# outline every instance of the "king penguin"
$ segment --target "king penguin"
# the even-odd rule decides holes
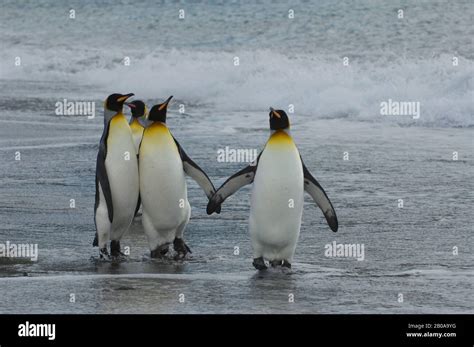
[[[132,116],[129,123],[131,129],[136,151],[138,160],[139,148],[142,138],[144,130],[148,126],[147,119],[148,111],[143,101],[139,100],[135,100],[129,103],[125,103],[131,110]],[[139,196],[135,212],[135,216],[137,216],[141,205],[141,200],[140,196]]]
[[[104,103],[104,128],[99,147],[96,168],[95,222],[97,233],[93,245],[99,247],[101,258],[108,257],[107,242],[111,240],[110,246],[111,254],[114,258],[121,255],[120,247],[120,241],[123,235],[128,229],[134,217],[139,191],[139,178],[137,156],[131,130],[126,118],[122,111],[124,102],[135,94],[111,94]]]
[[[125,103],[131,110],[132,116],[129,123],[132,133],[133,138],[135,145],[137,155],[138,155],[140,142],[141,142],[144,130],[147,125],[146,120],[148,113],[146,106],[143,101],[139,100],[135,100],[129,103]]]
[[[148,120],[151,124],[145,129],[141,143],[139,153],[140,192],[143,208],[142,223],[147,237],[152,258],[163,257],[168,252],[170,243],[172,242],[178,258],[184,257],[190,250],[183,239],[183,233],[190,219],[191,208],[187,198],[187,187],[185,173],[194,179],[203,190],[209,200],[216,191],[207,175],[195,162],[190,159],[181,146],[171,133],[166,124],[167,107],[172,97],[171,95],[164,103],[153,106],[150,110]]]
[[[253,264],[256,269],[263,270],[267,268],[265,260],[269,261],[272,266],[279,266],[291,267],[299,235],[303,208],[303,196],[305,190],[310,195],[322,211],[332,231],[336,232],[338,228],[338,223],[335,211],[327,195],[321,186],[307,169],[291,136],[289,119],[285,111],[270,109],[270,126],[271,134],[264,148],[260,153],[255,162],[227,179],[210,200],[207,207],[207,213],[211,214],[217,210],[225,200],[243,186],[253,183],[251,201],[251,207],[249,221],[249,229],[254,256]]]

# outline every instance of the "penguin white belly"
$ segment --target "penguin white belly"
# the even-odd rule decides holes
[[[143,210],[143,218],[144,228],[149,240],[151,248],[173,241],[177,231],[184,228],[190,217],[190,207],[187,197],[187,190],[182,161],[173,138],[166,126],[161,123],[155,123],[145,130],[140,149],[139,171],[140,175],[140,191]]]
[[[139,184],[138,165],[136,155],[135,147],[129,125],[126,119],[123,115],[116,115],[110,122],[107,140],[107,153],[105,163],[112,195],[112,200],[114,212],[111,230],[111,238],[114,239],[114,234],[119,237],[128,229],[133,219],[139,192]]]
[[[252,189],[251,207],[249,223],[249,227],[255,258],[263,257],[268,260],[286,260],[291,263],[300,231],[301,219],[303,207],[304,181],[303,170],[299,153],[290,136],[283,132],[276,132],[269,140],[259,160],[258,166]]]

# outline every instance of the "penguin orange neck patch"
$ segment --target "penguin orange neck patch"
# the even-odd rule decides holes
[[[131,122],[130,126],[132,129],[133,130],[142,130],[143,128],[143,127],[136,118],[133,118],[132,122]]]
[[[166,125],[160,122],[155,122],[147,128],[147,130],[149,133],[156,134],[162,134],[169,133],[169,131]]]
[[[114,124],[119,123],[125,120],[126,122],[126,119],[123,113],[117,113],[117,114],[113,116],[110,122],[112,123],[110,124]]]
[[[294,144],[292,138],[289,134],[284,131],[280,130],[277,131],[271,135],[268,141],[269,144],[281,144],[283,145]]]

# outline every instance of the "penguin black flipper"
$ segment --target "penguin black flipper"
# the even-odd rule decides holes
[[[235,174],[228,178],[216,192],[209,202],[206,211],[209,215],[215,212],[219,209],[220,211],[221,204],[230,196],[240,189],[240,188],[253,182],[257,169],[259,160],[261,153],[260,153],[257,160]]]
[[[112,195],[109,181],[105,165],[106,153],[107,153],[106,142],[106,138],[108,134],[108,126],[104,133],[105,136],[102,137],[100,142],[99,149],[96,166],[96,203],[95,210],[97,209],[99,202],[99,183],[102,190],[106,203],[107,207],[108,215],[111,224],[113,220],[113,212]]]
[[[187,175],[194,179],[198,184],[204,191],[208,199],[211,199],[215,192],[215,188],[213,184],[210,180],[208,176],[186,153],[177,140],[173,137],[179,152],[181,159],[183,163],[183,169]],[[220,208],[215,212],[220,213]]]
[[[338,222],[336,214],[331,202],[328,197],[324,190],[314,177],[311,174],[305,165],[301,157],[301,162],[303,167],[304,179],[304,190],[309,193],[318,206],[322,211],[332,231],[337,232],[338,228]]]

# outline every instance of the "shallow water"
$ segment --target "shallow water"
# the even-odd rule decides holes
[[[305,201],[302,228],[292,270],[272,269],[263,274],[255,272],[251,264],[251,247],[247,230],[250,188],[246,187],[224,203],[222,215],[206,216],[206,198],[195,182],[188,179],[189,197],[192,208],[192,218],[184,236],[194,253],[186,261],[150,260],[139,217],[121,245],[130,248],[130,258],[122,262],[102,262],[97,260],[98,249],[91,247],[94,231],[93,216],[95,155],[101,131],[101,119],[86,120],[45,114],[35,106],[30,109],[11,110],[2,119],[1,140],[9,144],[0,150],[2,179],[0,213],[2,222],[0,233],[2,239],[18,243],[38,243],[39,257],[37,262],[11,260],[0,264],[1,297],[0,312],[159,313],[287,312],[298,313],[400,313],[473,312],[472,286],[474,279],[473,264],[472,207],[472,130],[451,128],[419,128],[336,120],[304,119],[294,121],[292,133],[306,164],[326,190],[336,209],[341,227],[336,234],[330,231],[321,213],[307,195]],[[191,114],[170,113],[168,125],[190,157],[203,167],[217,186],[245,164],[239,163],[221,163],[217,161],[217,150],[226,146],[261,149],[267,138],[266,116],[250,112],[237,112],[220,116],[218,122],[205,117],[214,110],[196,107]],[[365,244],[365,260],[326,257],[324,245],[332,242]],[[70,293],[75,293],[76,303],[69,303]],[[13,160],[18,149],[21,153],[21,161]],[[457,161],[452,160],[452,151],[460,153]],[[404,199],[404,208],[398,208],[398,198]],[[404,303],[397,302],[399,292],[404,295]],[[459,247],[459,255],[453,256],[453,246]],[[76,207],[70,209],[70,199],[75,199]],[[349,152],[349,160],[343,160],[343,152]],[[179,303],[179,294],[184,294],[185,302]],[[234,255],[234,247],[239,247],[239,255]],[[288,302],[291,293],[295,302]]]

